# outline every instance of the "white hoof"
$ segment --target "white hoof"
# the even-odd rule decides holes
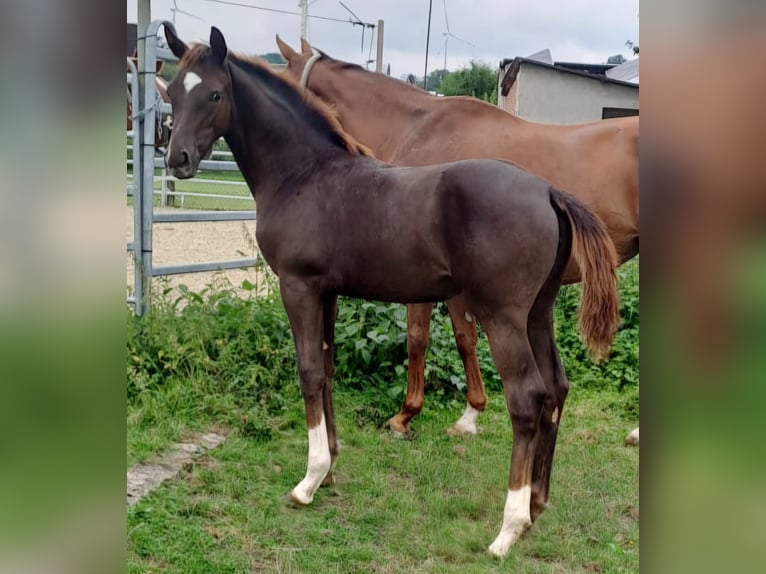
[[[521,525],[512,531],[503,531],[488,548],[488,552],[497,557],[505,557],[513,545],[529,527],[531,524],[524,526]]]
[[[462,425],[457,423],[452,427],[447,430],[448,434],[453,436],[468,435],[474,435],[478,434],[478,430],[476,424],[466,425]]]
[[[625,439],[625,445],[639,445],[639,427],[636,427]]]
[[[476,422],[479,412],[478,410],[474,408],[469,404],[467,404],[463,414],[460,419],[456,422],[454,426],[449,429],[448,433],[452,435],[476,435],[478,432]]]
[[[290,497],[292,500],[294,502],[301,505],[309,505],[313,500],[313,495],[303,491],[299,487],[301,485],[297,485],[290,493]]]
[[[531,493],[531,486],[526,486],[516,490],[509,490],[505,505],[503,522],[500,533],[489,547],[488,551],[495,556],[502,557],[506,555],[512,546],[531,525],[530,509]]]

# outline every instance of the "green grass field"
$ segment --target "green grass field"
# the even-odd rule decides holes
[[[639,450],[623,446],[623,438],[638,422],[638,261],[620,268],[623,324],[613,347],[612,359],[603,365],[589,364],[574,329],[579,288],[565,287],[556,305],[557,337],[572,387],[562,421],[553,472],[550,507],[503,561],[485,552],[501,526],[513,437],[502,394],[483,335],[478,350],[489,401],[476,437],[450,437],[445,430],[459,418],[464,404],[461,367],[447,316],[439,306],[434,314],[426,380],[425,411],[413,421],[414,440],[396,439],[380,425],[399,408],[406,377],[403,323],[404,307],[342,300],[339,314],[335,406],[341,448],[334,487],[320,489],[310,507],[293,508],[282,499],[305,474],[307,439],[291,335],[278,297],[244,300],[223,290],[186,294],[174,301],[162,296],[151,316],[138,320],[128,311],[128,466],[151,457],[193,432],[212,431],[227,434],[228,441],[127,511],[129,572],[184,573],[437,573],[508,572],[539,573],[638,572],[639,524]]]
[[[503,562],[484,552],[499,530],[505,496],[512,434],[501,394],[492,394],[487,411],[481,418],[482,433],[474,437],[450,437],[444,430],[459,417],[459,409],[427,408],[416,421],[417,437],[410,441],[398,439],[368,423],[355,395],[340,392],[335,400],[341,446],[336,486],[320,489],[310,507],[293,509],[282,498],[304,476],[307,444],[301,405],[297,401],[276,419],[277,431],[262,433],[256,423],[228,429],[229,441],[205,457],[189,472],[154,493],[129,510],[129,572],[218,573],[269,572],[343,573],[468,572],[638,572],[638,450],[621,444],[628,425],[620,416],[607,393],[573,393],[566,410],[560,433],[552,483],[551,505]],[[130,443],[157,442],[163,432],[181,435],[186,429],[223,429],[195,415],[204,405],[187,404],[183,417],[168,420],[163,412],[148,407],[132,412]],[[162,431],[149,438],[135,425],[145,417],[164,419]],[[175,388],[172,401],[182,401],[186,391]]]

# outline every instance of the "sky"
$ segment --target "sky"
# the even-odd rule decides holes
[[[629,59],[634,58],[625,41],[639,42],[639,0],[433,0],[428,65],[429,72],[444,67],[447,20],[452,36],[446,42],[446,68],[452,71],[468,65],[473,58],[497,67],[501,59],[528,55],[546,48],[550,49],[554,61],[605,63],[609,56],[620,54]],[[177,33],[185,42],[208,41],[211,25],[222,30],[230,49],[249,54],[276,52],[275,33],[294,48],[300,49],[300,16],[242,7],[248,5],[299,13],[299,0],[226,0],[241,6],[218,3],[214,0],[175,0],[179,9],[196,17],[177,12],[175,18]],[[422,76],[424,70],[429,0],[342,0],[361,21],[373,23],[384,19],[384,67],[390,63],[392,76],[401,77],[409,73]],[[362,46],[362,28],[347,22],[353,16],[336,0],[309,0],[309,15],[337,18],[340,22],[309,18],[307,38],[312,44],[334,58],[364,65],[370,56],[371,29],[365,28]],[[152,0],[151,19],[172,19],[173,0]],[[137,0],[127,0],[127,22],[137,22]],[[375,58],[375,38],[373,38],[371,58]]]

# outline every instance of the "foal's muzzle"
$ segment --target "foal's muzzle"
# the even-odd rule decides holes
[[[188,179],[195,175],[199,161],[199,154],[195,152],[189,153],[185,148],[174,148],[170,145],[165,157],[165,164],[173,176],[179,179]]]

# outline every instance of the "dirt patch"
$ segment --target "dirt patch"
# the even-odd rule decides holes
[[[256,258],[258,254],[255,238],[255,221],[227,221],[223,222],[157,223],[153,224],[153,262],[155,266],[171,265]],[[216,278],[225,277],[239,292],[244,293],[240,287],[245,279],[256,285],[263,282],[264,271],[252,269],[235,269],[222,271],[176,275],[153,279],[152,288],[155,293],[167,286],[172,287],[176,292],[179,285],[186,285],[191,291],[199,292],[211,283]],[[127,253],[127,283],[128,293],[132,293],[134,281],[134,262],[132,253]],[[127,241],[133,241],[133,207],[126,207]],[[196,210],[170,208],[155,208],[155,213],[178,212],[192,212]]]
[[[165,481],[175,477],[185,468],[192,464],[199,456],[223,443],[227,437],[213,433],[197,436],[195,442],[177,443],[169,452],[150,461],[139,463],[127,471],[127,501],[128,505],[134,504],[161,485]]]

